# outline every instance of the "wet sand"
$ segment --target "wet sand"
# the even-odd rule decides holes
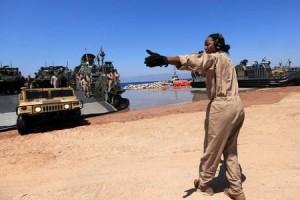
[[[229,199],[221,192],[227,185],[222,162],[215,178],[214,187],[216,194],[211,198],[193,190],[193,181],[198,175],[198,165],[203,149],[203,139],[204,135],[203,124],[208,99],[189,103],[147,108],[128,112],[124,111],[112,114],[89,118],[86,125],[72,128],[43,132],[21,136],[14,130],[0,133],[0,199],[42,200],[47,199],[108,199],[112,200],[127,199],[159,199],[163,200],[168,199]],[[243,184],[247,199],[265,200],[286,199],[297,199],[300,191],[300,161],[299,157],[300,147],[300,87],[291,87],[264,89],[240,93],[246,112],[246,119],[240,134],[238,146],[239,150],[239,158],[243,171],[244,180]]]

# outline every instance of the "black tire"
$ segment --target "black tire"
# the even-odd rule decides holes
[[[116,108],[118,108],[120,104],[122,99],[121,98],[119,95],[113,95],[112,99],[113,97],[112,105]]]
[[[128,108],[128,107],[130,103],[129,99],[125,98],[121,98],[121,102],[119,104],[117,108],[117,110],[120,110]]]
[[[81,110],[77,110],[73,112],[72,115],[72,124],[75,125],[80,125],[82,117],[81,112]]]
[[[116,94],[113,94],[109,93],[108,96],[108,104],[109,102],[112,106],[116,108],[120,105],[121,101],[121,96]]]
[[[29,123],[30,123],[28,119],[26,120],[25,121],[24,117],[19,115],[17,118],[17,127],[19,134],[24,135],[29,133],[31,129]]]

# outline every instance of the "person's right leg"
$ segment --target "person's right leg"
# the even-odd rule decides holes
[[[237,141],[239,133],[244,121],[244,112],[242,111],[237,113],[237,115],[234,119],[236,120],[231,124],[233,124],[232,131],[228,139],[223,152],[224,160],[224,161],[226,165],[226,175],[228,180],[230,184],[229,188],[225,191],[223,191],[229,195],[229,196],[238,198],[240,195],[242,200],[244,196],[244,193],[242,187],[242,178],[241,169],[238,160],[237,145]]]
[[[227,112],[227,102],[221,99],[216,101],[212,102],[208,105],[206,118],[205,127],[204,152],[200,162],[199,169],[199,184],[200,188],[206,188],[211,187],[213,178],[214,178],[217,169],[219,165],[222,154],[228,138],[231,132],[231,126],[230,126],[232,119],[232,112]]]

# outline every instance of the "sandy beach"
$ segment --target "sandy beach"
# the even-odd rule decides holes
[[[81,126],[65,129],[42,132],[20,136],[16,130],[0,132],[0,200],[133,200],[172,200],[185,199],[221,200],[230,199],[222,193],[228,183],[225,176],[224,166],[221,162],[215,178],[213,187],[216,193],[214,196],[207,196],[193,189],[193,180],[198,177],[198,167],[203,148],[205,110],[209,100],[204,100],[185,104],[164,106],[127,112],[125,111],[86,119],[86,123]],[[261,89],[239,93],[245,107],[246,117],[245,122],[240,134],[238,143],[239,159],[243,172],[244,181],[243,185],[247,200],[297,200],[300,192],[300,86],[290,87]]]

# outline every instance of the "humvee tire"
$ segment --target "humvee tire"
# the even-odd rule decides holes
[[[32,129],[32,127],[30,123],[30,120],[25,118],[24,116],[20,115],[17,118],[17,124],[16,122],[18,131],[21,135],[24,135],[30,133]]]

